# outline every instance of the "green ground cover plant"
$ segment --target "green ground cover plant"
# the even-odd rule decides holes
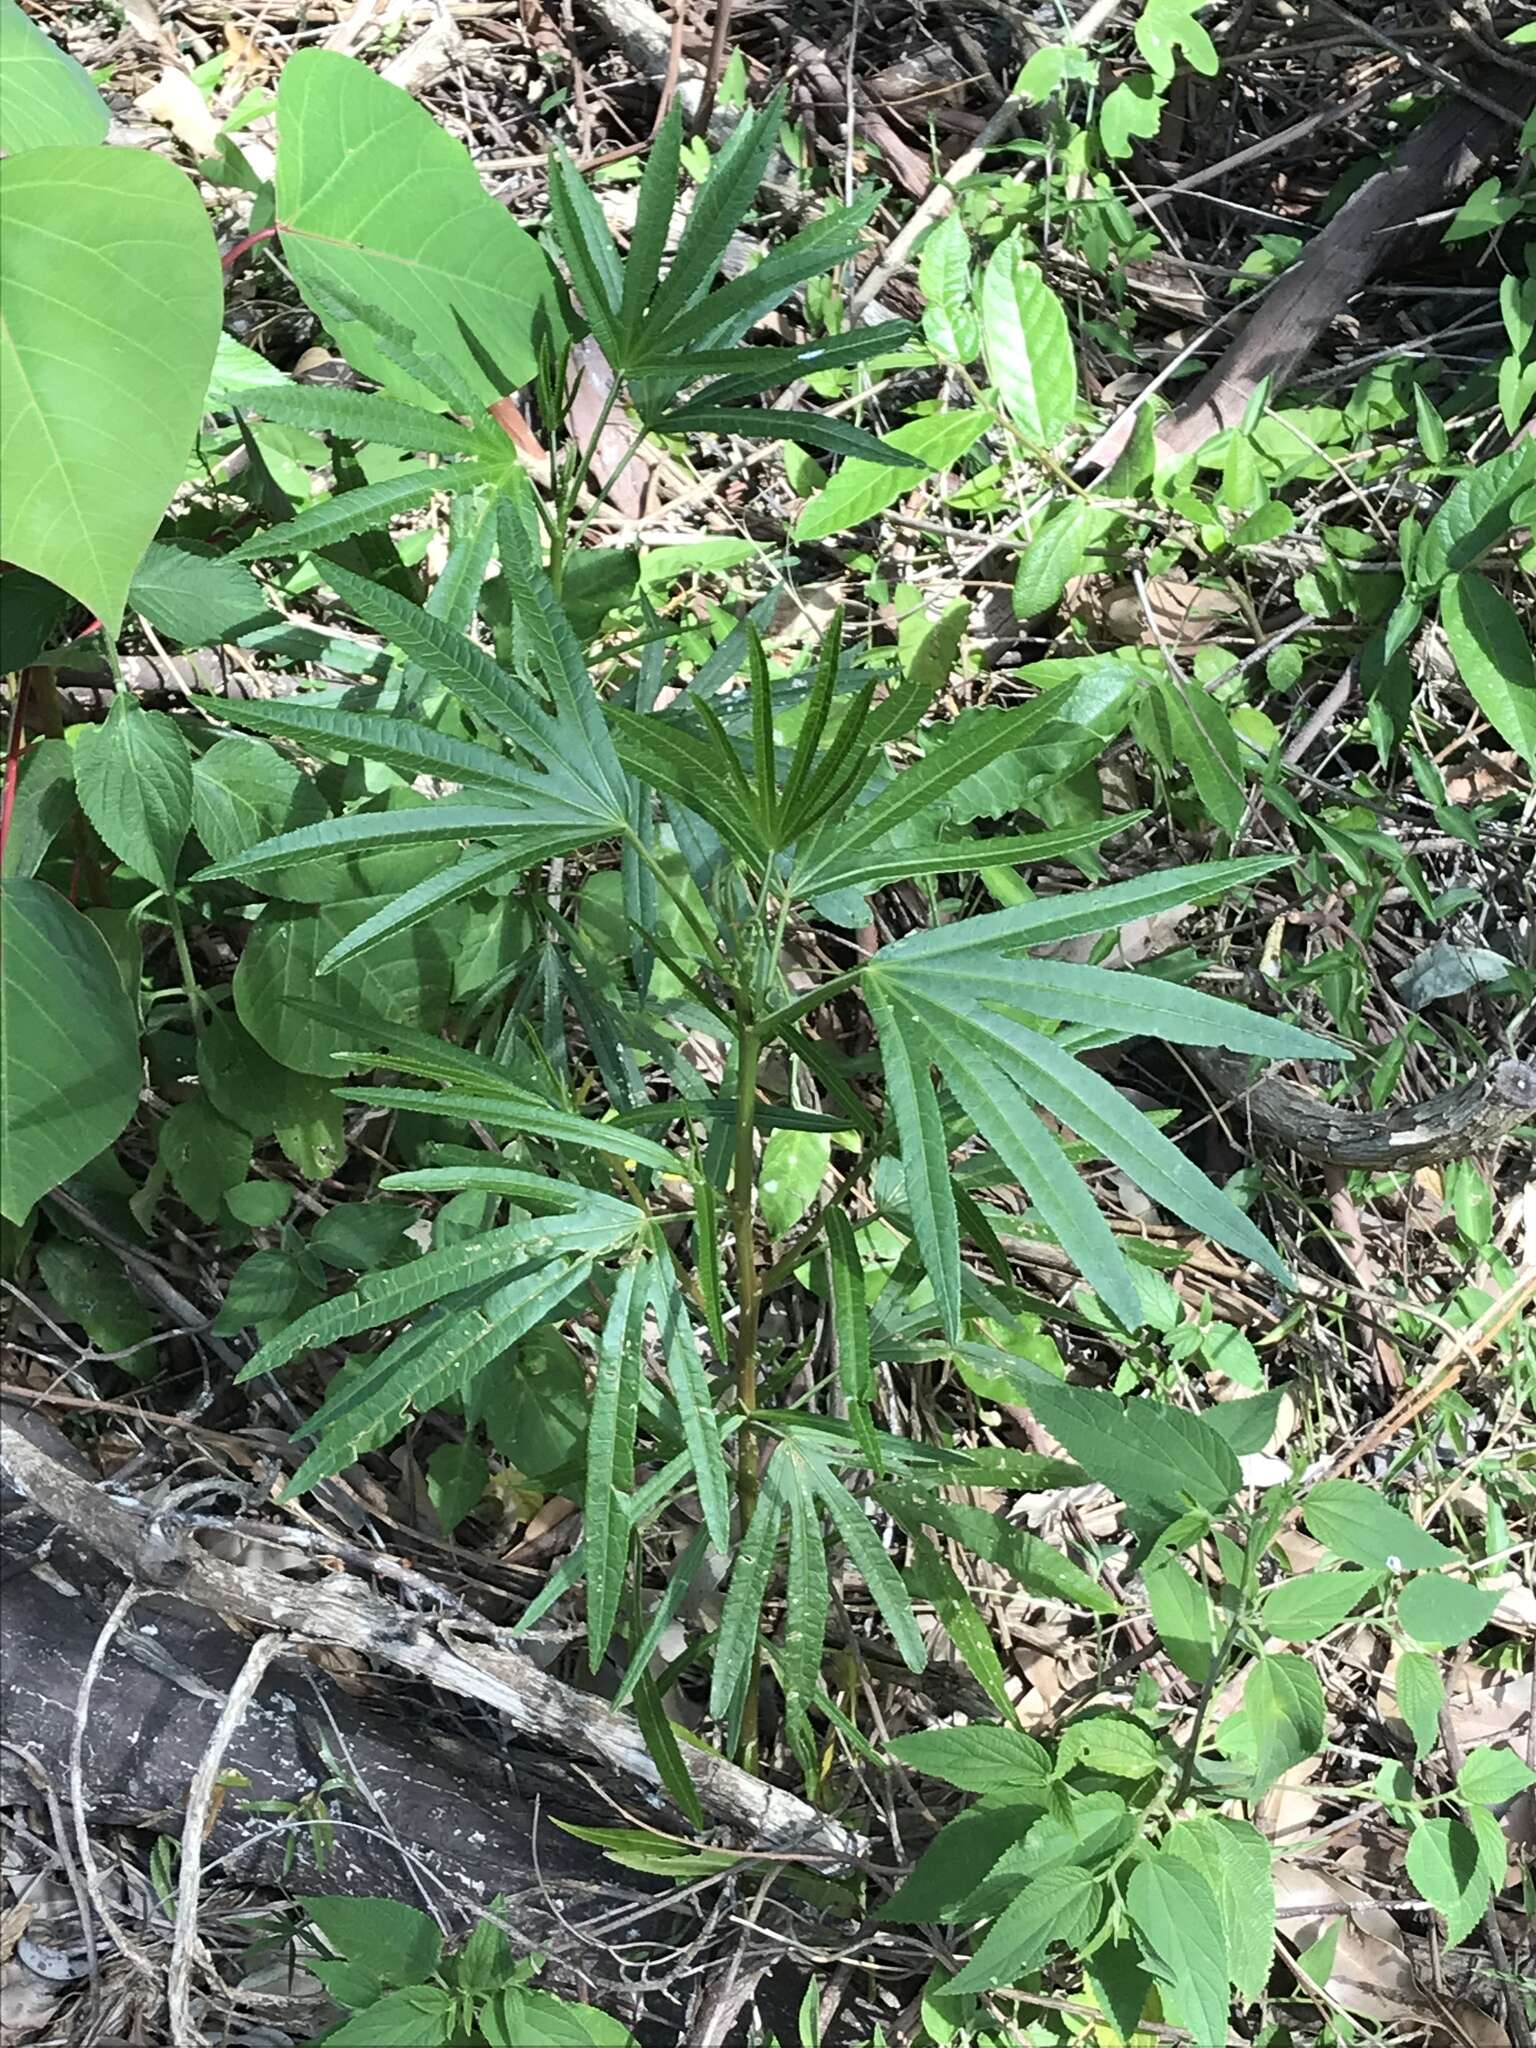
[[[621,238],[602,181],[555,152],[537,234],[491,197],[461,143],[362,60],[306,48],[281,69],[273,179],[252,170],[233,122],[195,179],[155,152],[111,144],[97,86],[4,0],[4,670],[15,682],[4,792],[4,1274],[39,1289],[128,1393],[167,1369],[161,1332],[109,1245],[182,1220],[223,1268],[213,1332],[297,1405],[285,1504],[380,1456],[416,1457],[439,1534],[451,1545],[510,1496],[575,1504],[580,1529],[513,1630],[579,1611],[586,1670],[638,1725],[680,1825],[603,1833],[618,1862],[682,1882],[753,1862],[716,1844],[683,1753],[703,1744],[873,1831],[867,1781],[896,1773],[935,1824],[904,1863],[807,1875],[823,1910],[900,1940],[922,1992],[912,2041],[1384,2040],[1327,1993],[1339,1931],[1287,1944],[1271,1795],[1332,1749],[1328,1649],[1391,1666],[1394,1709],[1342,1782],[1401,1836],[1403,1881],[1450,1951],[1482,1934],[1512,1890],[1504,1816],[1536,1778],[1510,1741],[1451,1746],[1449,1653],[1521,1654],[1504,1602],[1529,1561],[1530,1436],[1488,1457],[1463,1393],[1436,1412],[1478,1471],[1479,1505],[1426,1495],[1411,1433],[1367,1477],[1283,1349],[1308,1315],[1293,1191],[1254,1169],[1210,1170],[1114,1065],[1139,1043],[1300,1063],[1331,1088],[1367,1039],[1368,953],[1389,896],[1438,933],[1477,892],[1436,876],[1361,771],[1318,786],[1292,749],[1287,696],[1313,661],[1353,664],[1363,757],[1406,780],[1439,841],[1529,853],[1536,716],[1530,609],[1536,302],[1526,174],[1490,177],[1453,213],[1444,238],[1500,260],[1500,353],[1450,394],[1405,355],[1313,399],[1259,391],[1240,426],[1170,459],[1146,403],[1107,469],[1083,466],[1101,419],[1080,366],[1136,359],[1132,271],[1156,246],[1119,169],[1219,53],[1195,0],[1150,0],[1117,63],[1071,34],[1036,48],[1016,89],[1035,126],[963,187],[917,252],[918,317],[856,321],[846,283],[884,197],[873,181],[735,260],[795,123],[781,91],[709,149],[672,109],[647,147]],[[622,2043],[628,2025],[533,1983],[491,1914],[455,1956],[428,1917],[395,1901],[300,1900],[342,2042]],[[1385,1341],[1489,1356],[1517,1405],[1533,1384],[1521,1257],[1479,1166],[1458,1161],[1441,1188],[1466,1280],[1433,1309],[1400,1291]],[[620,481],[646,459],[709,469],[726,446],[785,466],[794,502],[773,542],[643,545],[610,519]],[[875,544],[887,518],[998,563],[1022,635],[1096,578],[1133,588],[1143,619],[1129,645],[1068,626],[992,690],[961,579],[892,580]],[[348,377],[311,383],[230,336],[208,191],[234,194]],[[1428,1044],[1431,1002],[1531,1004],[1530,954],[1427,943],[1366,1084],[1377,1107]],[[997,1598],[1042,1604],[1066,1634],[1100,1646],[1131,1625],[1138,1670],[1041,1720],[1027,1714]],[[145,635],[158,651],[232,650],[285,687],[145,709],[124,668]],[[1344,890],[1353,948],[1236,971],[1230,935]],[[1421,675],[1443,651],[1499,770],[1459,790]],[[963,1677],[966,1704],[892,1736],[868,1716],[865,1656],[919,1701],[936,1666]],[[1194,576],[1242,593],[1215,637],[1172,646],[1148,592]],[[1244,656],[1224,640],[1300,543],[1295,621]],[[835,551],[844,583],[807,640],[782,631],[784,584]],[[111,685],[104,717],[65,726],[59,678],[86,661]],[[1260,291],[1296,252],[1264,235],[1232,287]],[[1233,1273],[1265,1304],[1263,1347],[1218,1302]],[[1368,493],[1408,476],[1412,506],[1386,528]],[[1106,802],[1105,762],[1139,762],[1136,801]],[[605,367],[596,411],[576,406],[593,349]],[[799,2041],[820,2041],[819,1979],[800,2008]],[[1442,1043],[1466,1055],[1480,1038],[1464,1006]],[[1115,1534],[1070,1519],[1095,1488]],[[1361,1200],[1411,1178],[1357,1173]]]

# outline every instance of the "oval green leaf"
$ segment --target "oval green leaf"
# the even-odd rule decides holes
[[[137,1104],[141,1079],[136,1018],[108,947],[91,923],[52,888],[38,881],[12,879],[0,885],[0,1097],[3,1101],[0,1156],[0,1215],[19,1223],[40,1197],[89,1162],[119,1135]]]
[[[0,338],[0,433],[11,483],[0,506],[0,555],[51,580],[90,607],[114,637],[120,626],[130,580],[184,471],[211,371],[221,318],[221,271],[212,232],[195,188],[170,163],[146,150],[35,149],[0,166],[0,266],[7,316]]]
[[[333,319],[332,292],[374,308],[411,334],[419,353],[439,356],[466,386],[489,403],[527,382],[534,372],[539,334],[558,328],[550,271],[536,244],[484,188],[465,149],[407,94],[357,61],[328,51],[301,51],[284,68],[278,98],[277,214],[284,249],[301,292],[321,309],[350,362],[408,399],[423,395],[359,321]]]

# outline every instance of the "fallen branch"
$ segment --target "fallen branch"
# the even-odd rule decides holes
[[[476,1640],[462,1624],[408,1613],[379,1597],[345,1571],[308,1584],[258,1563],[231,1564],[211,1554],[175,1516],[158,1516],[145,1504],[91,1483],[51,1457],[11,1423],[0,1422],[0,1465],[25,1498],[140,1585],[170,1593],[226,1620],[284,1632],[297,1642],[347,1649],[500,1711],[520,1736],[592,1759],[634,1782],[659,1791],[661,1782],[637,1725],[602,1702],[549,1675],[522,1652],[494,1640]],[[704,1809],[747,1834],[754,1847],[838,1862],[854,1858],[867,1847],[861,1838],[795,1796],[752,1777],[720,1756],[684,1746],[683,1759]],[[311,1561],[295,1551],[295,1567],[302,1571]]]
[[[1356,1112],[1335,1107],[1303,1087],[1264,1072],[1257,1078],[1249,1060],[1211,1048],[1186,1048],[1187,1056],[1224,1099],[1230,1099],[1249,1124],[1306,1158],[1337,1168],[1391,1170],[1441,1164],[1492,1147],[1519,1124],[1536,1116],[1536,1064],[1511,1059],[1491,1063],[1471,1080],[1418,1102],[1376,1112]]]
[[[1263,306],[1174,413],[1158,426],[1158,445],[1171,456],[1191,454],[1217,433],[1239,425],[1252,398],[1266,379],[1271,400],[1289,385],[1331,321],[1393,256],[1404,237],[1422,217],[1437,212],[1460,192],[1536,103],[1536,85],[1500,70],[1468,82],[1478,98],[1452,98],[1408,138],[1395,160],[1377,172],[1352,195],[1265,296]],[[1118,451],[1111,435],[1094,450],[1097,461],[1111,463]]]

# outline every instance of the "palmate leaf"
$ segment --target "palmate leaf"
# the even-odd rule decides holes
[[[870,1410],[875,1385],[871,1364],[869,1320],[863,1269],[853,1228],[842,1208],[829,1205],[822,1216],[826,1235],[826,1256],[832,1303],[834,1349],[840,1384],[846,1404],[850,1426],[868,1461],[878,1475],[884,1472],[882,1453]]]
[[[793,880],[796,891],[810,896],[840,884],[825,879],[848,868],[854,855],[876,846],[898,827],[925,812],[979,769],[1004,754],[1054,744],[1064,730],[1075,732],[1111,721],[1132,686],[1131,679],[1105,670],[1051,690],[1020,709],[966,713],[934,741],[921,761],[895,778],[881,792],[851,814],[834,819],[804,851]]]
[[[563,148],[557,146],[549,158],[549,200],[551,221],[558,245],[593,333],[610,363],[619,368],[623,360],[617,318],[624,287],[624,268],[613,234],[597,201]]]
[[[588,1431],[583,1526],[587,1573],[587,1611],[590,1669],[599,1670],[613,1633],[627,1573],[630,1522],[627,1507],[634,1484],[635,1443],[643,1366],[642,1346],[648,1293],[644,1266],[633,1260],[620,1269],[601,1337]]]
[[[700,403],[668,412],[651,422],[659,433],[734,434],[746,439],[783,440],[881,465],[924,471],[926,465],[865,431],[828,415],[799,411],[755,409]]]
[[[481,1290],[477,1298],[465,1307],[446,1306],[439,1314],[414,1324],[375,1358],[339,1376],[306,1427],[319,1441],[286,1490],[290,1498],[339,1471],[395,1434],[410,1406],[424,1409],[471,1384],[476,1374],[531,1329],[554,1315],[591,1272],[591,1257],[545,1257]]]
[[[957,1213],[942,1120],[924,1048],[914,1034],[905,1034],[891,1004],[885,998],[876,979],[865,981],[866,1000],[879,1037],[887,1098],[899,1136],[908,1210],[946,1334],[958,1340],[961,1321],[961,1278]]]
[[[868,1517],[818,1453],[812,1452],[804,1435],[797,1442],[807,1477],[866,1584],[907,1668],[920,1673],[926,1666],[926,1649],[904,1585]]]
[[[553,1107],[530,1095],[519,1098],[508,1093],[477,1095],[449,1087],[436,1093],[417,1089],[389,1088],[361,1088],[342,1091],[346,1099],[464,1122],[475,1121],[618,1158],[663,1172],[679,1172],[682,1162],[659,1145],[618,1124],[599,1122]]]
[[[615,832],[623,831],[628,821],[628,791],[624,774],[581,648],[515,503],[504,496],[497,510],[497,544],[501,567],[516,621],[533,663],[553,701],[563,744],[562,760]],[[513,481],[527,494],[526,478]]]
[[[726,248],[754,202],[776,139],[786,95],[781,86],[757,114],[745,117],[720,149],[696,195],[667,274],[650,305],[644,330],[648,338],[661,333],[712,280]]]
[[[827,1567],[818,1496],[812,1472],[793,1443],[784,1444],[770,1469],[774,1482],[782,1494],[788,1514],[789,1533],[783,1640],[779,1669],[790,1719],[803,1721],[818,1691],[830,1600]]]
[[[203,868],[195,879],[202,882],[258,876],[330,853],[352,853],[477,839],[489,841],[526,865],[590,842],[598,833],[589,817],[574,817],[562,804],[546,799],[519,809],[487,800],[476,802],[445,800],[415,808],[382,812],[365,812],[325,820],[281,834],[224,861]]]
[[[904,983],[899,1000],[917,1014],[935,1047],[947,1049],[956,1034],[1006,1066],[1024,1094],[1122,1169],[1143,1192],[1199,1231],[1261,1266],[1284,1284],[1289,1284],[1288,1270],[1258,1228],[1141,1113],[1133,1110],[1108,1081],[1040,1034],[1009,1019],[930,998],[926,988]],[[1077,1257],[1075,1244],[1062,1247]]]
[[[880,1036],[918,1246],[932,1276],[946,1332],[958,1338],[959,1240],[941,1125],[927,1072],[929,1060],[941,1067],[980,1133],[1002,1158],[1112,1311],[1132,1328],[1140,1321],[1139,1299],[1107,1225],[1065,1172],[1060,1150],[1031,1113],[1035,1104],[1121,1167],[1139,1188],[1191,1225],[1287,1282],[1286,1270],[1263,1235],[1181,1152],[1099,1075],[997,1005],[1116,1031],[1147,1030],[1177,1041],[1246,1047],[1280,1056],[1331,1054],[1332,1047],[1286,1024],[1171,984],[1057,961],[1010,957],[1030,945],[1090,933],[1257,878],[1265,862],[1223,862],[1043,901],[914,935],[882,950],[864,976],[865,993]]]
[[[792,346],[688,351],[647,365],[645,376],[683,385],[712,375],[720,380],[700,395],[700,403],[722,405],[830,368],[852,366],[900,347],[913,333],[909,322],[892,321],[857,329],[852,333]]]
[[[440,468],[411,469],[379,482],[341,493],[283,523],[264,530],[231,552],[228,560],[247,561],[286,554],[312,552],[387,525],[393,516],[425,505],[438,493],[469,489],[486,480],[478,465],[466,463]]]
[[[716,796],[714,786],[724,772],[717,756],[703,741],[657,714],[644,717],[617,709],[609,714],[620,758],[630,773],[707,821],[737,856],[754,869],[760,869],[767,854],[740,811]]]
[[[931,875],[967,873],[999,866],[1032,864],[1084,853],[1138,822],[1147,813],[1131,813],[1083,825],[1030,834],[992,837],[971,836],[915,846],[851,853],[841,865],[835,858],[817,867],[815,884],[818,894],[847,888],[872,889],[891,881]]]
[[[772,1480],[772,1463],[750,1523],[737,1549],[716,1642],[710,1697],[710,1713],[717,1719],[736,1718],[758,1640],[760,1614],[775,1556],[784,1513],[784,1502]]]
[[[239,1382],[279,1369],[303,1352],[330,1347],[353,1335],[405,1318],[455,1293],[473,1289],[530,1262],[549,1258],[564,1249],[586,1250],[589,1244],[569,1244],[569,1219],[534,1218],[511,1223],[466,1241],[438,1248],[404,1265],[368,1274],[354,1288],[307,1311],[270,1338],[240,1372]],[[612,1214],[593,1205],[592,1226],[577,1233],[607,1249],[615,1249],[626,1241]]]
[[[624,265],[619,320],[626,348],[636,339],[658,283],[678,193],[683,127],[681,106],[675,98],[665,120],[652,138],[637,197],[635,220]]]
[[[563,768],[569,776],[572,794],[582,786],[567,756],[568,751],[579,760],[573,736],[561,731],[522,683],[499,667],[485,651],[447,620],[329,562],[325,578],[359,618],[391,641],[475,718],[522,748],[553,775]]]
[[[478,444],[473,432],[440,414],[385,397],[334,385],[317,386],[284,380],[240,394],[239,407],[279,424],[337,434],[362,442],[448,456],[472,452]]]
[[[718,287],[656,334],[653,323],[647,323],[647,342],[657,357],[673,356],[695,345],[718,347],[740,335],[808,278],[827,272],[857,253],[862,230],[880,200],[878,188],[868,188],[848,206],[838,208],[806,226],[745,273]],[[676,261],[657,303],[667,298],[678,266]],[[690,217],[690,224],[699,217],[702,193]]]
[[[1014,955],[1042,945],[1116,929],[1133,919],[1222,896],[1285,865],[1283,858],[1259,856],[1183,867],[1089,890],[1080,890],[914,933],[880,952],[880,962],[920,960],[926,964],[969,954],[984,962],[1002,953]]]
[[[231,701],[194,696],[192,701],[200,710],[227,718],[233,723],[293,741],[315,752],[334,752],[347,757],[377,761],[409,776],[427,775],[461,784],[503,788],[517,796],[538,790],[540,785],[494,750],[445,734],[420,721],[303,702]]]
[[[659,1253],[651,1267],[651,1305],[661,1334],[669,1381],[688,1449],[705,1525],[717,1550],[723,1555],[729,1553],[730,1513],[728,1483],[718,1421],[706,1372],[675,1272],[669,1258]]]
[[[1104,1303],[1128,1329],[1136,1327],[1142,1317],[1140,1299],[1122,1252],[1091,1191],[1066,1159],[1062,1149],[1003,1068],[957,1034],[944,1039],[942,1048],[928,1037],[928,1056],[939,1065],[962,1108],[1029,1198],[1040,1219],[1070,1256]],[[924,1039],[921,1017],[902,1004],[898,991],[894,1003]]]

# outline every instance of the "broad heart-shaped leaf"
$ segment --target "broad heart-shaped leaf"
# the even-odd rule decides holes
[[[1490,1881],[1482,1865],[1477,1839],[1466,1825],[1455,1818],[1434,1818],[1416,1827],[1409,1841],[1406,1859],[1407,1873],[1423,1897],[1446,1917],[1447,1942],[1453,1947],[1466,1938],[1482,1916],[1490,1895]]]
[[[41,1196],[89,1162],[118,1136],[137,1105],[141,1078],[137,1020],[108,946],[88,919],[48,885],[34,880],[10,879],[0,883],[0,1214],[18,1224]]]
[[[1379,1574],[1356,1569],[1306,1572],[1280,1582],[1267,1591],[1260,1606],[1264,1629],[1284,1642],[1299,1643],[1311,1642],[1329,1633],[1360,1605],[1363,1598],[1379,1583]]]
[[[971,301],[971,245],[963,222],[957,212],[949,212],[925,237],[919,262],[919,287],[925,303],[923,334],[937,352],[961,364],[973,361],[980,347],[980,326]]]
[[[884,449],[916,465],[916,470],[859,456],[847,463],[829,485],[806,505],[795,524],[794,537],[800,540],[823,539],[861,525],[913,490],[918,470],[941,471],[950,467],[973,446],[993,420],[982,408],[932,414],[910,422],[881,438]]]
[[[302,1897],[297,1901],[339,1954],[385,1984],[416,1984],[424,1982],[436,1969],[443,1942],[436,1924],[419,1910],[387,1898]]]
[[[454,2037],[458,2007],[451,1993],[436,1984],[417,1984],[394,1990],[352,2012],[327,2038],[338,2048],[446,2048]]]
[[[1418,1651],[1408,1651],[1399,1656],[1393,1681],[1398,1711],[1413,1738],[1415,1761],[1422,1762],[1435,1748],[1440,1738],[1439,1718],[1446,1701],[1445,1685],[1437,1659]]]
[[[1396,1614],[1402,1630],[1416,1642],[1440,1648],[1459,1645],[1482,1633],[1500,1603],[1501,1595],[1497,1589],[1479,1587],[1439,1572],[1423,1572],[1409,1578],[1400,1590]]]
[[[1530,768],[1536,769],[1536,655],[1518,614],[1487,577],[1470,573],[1451,576],[1441,590],[1440,615],[1454,661],[1472,697],[1493,728]]]
[[[888,1746],[891,1755],[909,1768],[967,1791],[1044,1804],[1052,1777],[1049,1753],[1033,1738],[1013,1729],[977,1723],[962,1726],[928,1729],[894,1739]]]
[[[245,567],[209,549],[153,542],[142,559],[130,585],[128,608],[143,615],[162,634],[186,647],[198,647],[235,639],[262,626],[281,625],[280,616],[269,608],[260,584]]]
[[[118,692],[105,723],[84,730],[75,748],[75,784],[81,804],[100,838],[132,871],[171,893],[179,855],[192,821],[192,759],[182,730],[168,714],[145,711],[129,691]]]
[[[1317,1753],[1326,1733],[1326,1705],[1320,1681],[1309,1662],[1292,1652],[1261,1656],[1249,1670],[1243,1693],[1244,1736],[1253,1756],[1256,1784],[1261,1792],[1294,1765]]]
[[[1309,1532],[1344,1561],[1365,1566],[1396,1570],[1440,1567],[1459,1563],[1457,1556],[1419,1526],[1407,1513],[1388,1502],[1373,1488],[1356,1480],[1325,1480],[1310,1490],[1303,1507],[1303,1518]]]
[[[42,146],[100,144],[110,126],[110,113],[83,66],[56,45],[24,12],[17,0],[0,0],[0,151],[9,157]]]
[[[0,506],[0,555],[51,580],[92,609],[114,637],[120,626],[130,580],[178,483],[197,428],[221,323],[222,287],[217,249],[203,205],[190,182],[163,158],[147,151],[75,147],[31,150],[0,165],[0,275],[7,315],[0,336],[0,433],[8,479]]]
[[[1262,1996],[1269,1975],[1275,1941],[1275,1894],[1270,1846],[1256,1828],[1244,1821],[1206,1814],[1176,1822],[1163,1839],[1163,1850],[1192,1864],[1205,1876],[1217,1898],[1226,1935],[1230,1981],[1240,1995],[1250,2001]]]
[[[1013,1984],[1037,1968],[1054,1942],[1077,1948],[1092,1934],[1100,1916],[1103,1892],[1101,1882],[1082,1869],[1070,1866],[1048,1871],[1029,1884],[998,1917],[970,1962],[945,1987],[953,1993],[974,1992],[994,1986]]]
[[[1045,1383],[1030,1390],[1030,1409],[1086,1473],[1129,1503],[1146,1502],[1177,1509],[1192,1505],[1214,1513],[1224,1508],[1242,1487],[1240,1463],[1222,1438],[1196,1416],[1143,1395],[1126,1401],[1106,1390]]]
[[[1075,357],[1064,310],[1036,265],[1026,259],[1021,241],[1013,236],[998,248],[983,273],[980,295],[983,338],[989,367],[1005,412],[1028,439],[1047,450],[1052,449],[1073,417],[1077,394]]]
[[[340,1070],[333,1054],[354,1050],[357,1037],[315,1021],[295,1006],[293,999],[321,993],[343,1004],[410,1024],[437,1024],[451,985],[451,949],[441,928],[423,925],[399,932],[358,959],[321,978],[317,962],[379,907],[375,899],[357,901],[299,907],[270,906],[252,929],[234,976],[234,1000],[241,1023],[262,1048],[281,1064],[303,1072],[336,1078]]]
[[[422,355],[436,354],[485,404],[505,395],[533,376],[540,337],[556,338],[561,328],[548,267],[536,244],[484,188],[465,150],[404,92],[355,59],[312,49],[292,57],[283,69],[278,98],[277,214],[284,250],[300,289],[332,324],[330,294],[338,290],[408,331]],[[382,385],[412,400],[423,395],[358,320],[335,320],[333,329],[348,359]]]
[[[1140,1862],[1132,1872],[1125,1897],[1139,1945],[1150,1969],[1173,2001],[1180,2021],[1200,2044],[1218,2044],[1226,2041],[1229,2012],[1229,1965],[1225,1930],[1218,1898],[1202,1871],[1180,1857],[1162,1850]]]

